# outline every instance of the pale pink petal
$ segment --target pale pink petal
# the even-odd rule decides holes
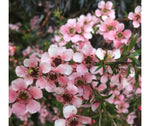
[[[114,39],[114,43],[113,43],[115,48],[118,48],[123,44],[119,41],[115,41]]]
[[[16,93],[10,86],[9,91],[9,103],[13,103],[16,99]]]
[[[99,91],[101,91],[107,88],[106,84],[103,83],[101,84],[100,85],[98,88]]]
[[[82,75],[88,72],[88,70],[86,66],[82,64],[81,64],[77,66],[76,70],[77,72],[82,74]]]
[[[37,60],[33,59],[25,59],[24,62],[24,66],[29,67],[33,67],[33,68],[37,66]]]
[[[128,16],[129,19],[132,20],[134,19],[134,13],[132,12],[130,12]]]
[[[63,114],[65,118],[68,118],[72,116],[77,114],[77,110],[75,106],[73,105],[67,105],[69,106],[65,106],[63,109]]]
[[[132,33],[131,32],[130,30],[125,30],[123,33],[123,34],[126,38],[130,38]]]
[[[141,6],[137,6],[135,9],[135,13],[140,13],[141,11]]]
[[[91,119],[90,117],[80,116],[78,116],[79,121],[80,121],[84,124],[90,124],[92,120]]]
[[[84,41],[83,37],[80,35],[76,35],[78,34],[74,35],[71,39],[73,43],[75,43],[79,41]]]
[[[30,100],[26,107],[27,109],[31,114],[35,113],[39,111],[41,107],[40,103],[34,100]]]
[[[65,86],[68,82],[68,77],[66,76],[59,76],[58,81],[61,86]]]
[[[98,17],[102,16],[101,15],[101,11],[98,9],[95,10],[95,15]]]
[[[43,95],[41,89],[40,89],[37,87],[30,87],[29,89],[29,93],[34,97],[32,98],[38,99],[42,98]]]
[[[101,60],[103,60],[106,53],[105,51],[100,48],[99,47],[96,51],[96,56]]]
[[[140,26],[139,22],[135,21],[133,21],[133,24],[134,28],[138,28]]]
[[[76,94],[78,92],[78,88],[74,85],[70,84],[67,86],[67,90],[72,94]]]
[[[115,49],[113,52],[112,57],[113,55],[114,59],[118,59],[122,56],[121,55],[120,49]]]
[[[122,31],[124,28],[124,24],[123,23],[119,23],[116,27],[116,28],[118,31]]]
[[[54,92],[56,89],[56,85],[53,83],[48,83],[48,84],[45,88],[46,91],[49,92]]]
[[[73,55],[73,51],[71,50],[67,50],[66,52],[65,50],[62,54],[62,59],[65,61],[70,61],[71,60]]]
[[[99,102],[95,102],[97,103],[92,104],[91,109],[92,107],[92,111],[94,111],[98,108],[99,104]]]
[[[28,85],[29,85],[33,83],[33,77],[29,76],[25,76],[24,79],[25,83]]]
[[[104,8],[105,6],[105,1],[100,1],[98,4],[98,8]]]
[[[83,34],[86,39],[91,39],[92,37],[92,36],[91,32],[86,32]]]
[[[106,83],[108,79],[107,76],[108,75],[104,75],[101,77],[101,81],[102,83]]]
[[[54,126],[66,126],[65,123],[66,125],[66,120],[64,119],[59,119],[55,121]]]
[[[17,79],[13,81],[12,82],[12,89],[15,91],[25,89],[27,88],[27,85],[23,79],[17,78],[19,79]]]
[[[40,78],[36,81],[36,86],[41,88],[42,89],[46,87],[47,83],[47,81],[42,77]]]
[[[82,103],[82,102],[81,98],[76,97],[75,96],[72,100],[73,105],[78,108],[81,107]]]
[[[44,62],[40,64],[40,69],[42,72],[43,73],[47,73],[51,70],[51,66],[50,63],[49,63]]]
[[[60,94],[58,95],[64,94],[64,89],[60,87],[56,87],[55,90],[56,94]]]
[[[106,25],[103,23],[102,23],[99,28],[100,31],[104,32],[106,29]],[[105,23],[107,20],[106,18],[106,20]]]
[[[111,9],[113,6],[112,2],[108,1],[107,3],[106,1],[106,7],[108,10],[112,10]]]
[[[91,94],[91,88],[88,86],[84,86],[84,89],[83,96],[85,100],[89,100],[89,98]]]
[[[90,74],[89,72],[85,74],[84,77],[84,81],[85,79],[87,83],[91,83],[94,78],[95,80],[95,76]]]
[[[53,45],[55,44],[49,46],[51,47],[48,49],[48,52],[51,57],[56,57],[54,56],[59,55],[59,53],[57,45]]]
[[[23,104],[21,104],[17,102],[13,104],[12,107],[12,112],[17,115],[23,115],[26,111],[26,106]]]
[[[51,59],[49,54],[46,52],[43,54],[42,54],[41,58],[41,62],[51,63]]]
[[[84,45],[82,49],[83,54],[88,56],[89,54],[90,56],[93,50],[93,47],[89,44],[84,44]]]
[[[61,64],[56,68],[56,72],[67,75],[70,75],[71,74],[73,69],[72,68],[70,65],[66,64]]]
[[[15,71],[17,75],[17,76],[22,77],[23,77],[27,74],[28,70],[28,69],[23,66],[17,66]]]

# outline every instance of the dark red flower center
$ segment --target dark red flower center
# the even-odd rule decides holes
[[[29,69],[29,73],[32,77],[37,78],[39,76],[40,72],[39,71],[39,67],[34,67],[36,68],[31,68]]]
[[[23,90],[19,92],[19,98],[23,100],[27,100],[29,97],[29,93],[27,91]]]
[[[62,60],[61,59],[57,57],[57,59],[56,57],[53,61],[54,66],[56,66],[56,67],[62,63]]]
[[[79,124],[78,118],[74,117],[70,118],[67,122],[67,126],[78,126]]]
[[[53,80],[51,81],[57,80],[58,76],[57,73],[53,72],[51,72],[47,73],[47,75],[48,79]]]
[[[73,94],[63,94],[63,96],[62,96],[65,102],[67,102],[67,103],[72,101],[73,96],[71,95]]]
[[[84,60],[85,64],[87,65],[91,65],[93,62],[93,58],[91,56],[87,56]]]

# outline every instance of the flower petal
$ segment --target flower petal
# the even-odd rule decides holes
[[[66,126],[65,123],[66,125],[66,120],[64,119],[59,119],[55,121],[54,126]]]
[[[17,115],[23,115],[26,111],[26,106],[23,104],[21,104],[17,102],[13,104],[12,107],[12,112]]]
[[[43,95],[41,89],[40,89],[37,87],[31,87],[29,88],[29,92],[35,99],[39,99],[42,98]]]
[[[13,81],[12,82],[12,89],[15,91],[25,89],[27,88],[27,85],[23,79],[19,78]]]
[[[73,105],[67,105],[69,106],[65,106],[63,109],[63,114],[65,118],[68,118],[72,116],[72,115],[76,115],[77,111],[76,107]]]
[[[22,77],[24,77],[27,73],[28,72],[27,68],[26,68],[23,66],[17,66],[15,71],[17,75],[17,76]]]
[[[40,103],[34,100],[30,100],[26,107],[29,112],[33,114],[34,113],[38,112],[39,111],[41,107]]]

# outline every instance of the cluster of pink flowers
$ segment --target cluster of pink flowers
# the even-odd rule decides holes
[[[129,13],[128,18],[131,20],[133,20],[133,24],[134,28],[136,28],[140,27],[141,19],[141,6],[137,6],[135,9],[135,13],[131,12]]]
[[[21,25],[21,23],[19,22],[15,24],[9,24],[9,29],[11,30],[18,31]]]
[[[13,45],[13,43],[9,42],[9,56],[13,56],[14,55],[16,50],[16,46]]]
[[[39,28],[40,27],[38,23],[39,17],[40,16],[34,16],[30,21],[30,26],[32,30],[35,30]]]
[[[104,64],[111,63],[115,63],[121,58],[123,50],[122,45],[124,44],[128,46],[131,35],[131,31],[124,28],[125,27],[123,23],[119,23],[115,18],[115,12],[113,8],[113,5],[110,1],[108,2],[101,1],[98,5],[98,9],[95,11],[95,15],[87,14],[87,16],[82,15],[76,19],[69,19],[66,24],[60,27],[60,34],[55,37],[55,44],[51,44],[47,52],[46,52],[41,55],[32,55],[24,60],[23,65],[16,67],[16,73],[19,78],[13,81],[9,89],[9,98],[10,108],[14,114],[19,115],[23,115],[27,112],[31,114],[38,112],[41,113],[40,117],[43,123],[48,113],[45,107],[41,107],[40,103],[37,100],[42,98],[43,94],[42,93],[43,90],[53,93],[56,98],[56,100],[64,105],[63,110],[64,118],[56,118],[55,126],[82,126],[85,124],[92,124],[92,120],[91,117],[82,116],[77,114],[77,110],[82,107],[91,108],[94,113],[100,104],[100,101],[96,99],[96,94],[102,97],[112,95],[108,98],[104,100],[115,105],[119,116],[119,114],[126,114],[126,119],[129,124],[133,124],[133,121],[136,116],[135,116],[134,112],[129,111],[130,106],[128,100],[136,95],[141,93],[141,78],[139,78],[139,85],[136,90],[135,81],[135,71],[132,66],[129,72],[129,74],[127,77],[128,71],[128,65],[118,65],[118,70],[116,74],[114,74],[113,70],[110,66]],[[101,48],[96,49],[91,46],[90,41],[96,28],[98,28],[97,33],[103,36],[107,43],[113,42],[114,48],[113,50],[105,50]],[[103,67],[99,68],[94,64],[98,64],[101,60],[105,66],[105,71]],[[36,16],[35,19],[37,23],[38,18]],[[30,52],[30,48],[25,51]],[[131,61],[128,58],[127,61]]]

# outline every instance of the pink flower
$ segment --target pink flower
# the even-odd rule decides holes
[[[131,36],[131,31],[129,30],[124,30],[124,24],[123,23],[120,23],[116,26],[116,30],[114,31],[110,31],[109,34],[108,38],[111,40],[113,40],[113,44],[115,48],[119,48],[123,43],[128,44],[128,42]]]
[[[62,26],[61,25],[60,32],[63,36],[63,39],[68,42],[71,41],[74,43],[78,42],[79,41],[84,41],[83,37],[80,35],[76,33],[79,32],[80,32],[80,26],[77,24],[76,19],[70,19],[66,22],[68,23],[66,24]]]
[[[95,11],[95,15],[98,17],[102,16],[103,21],[104,20],[109,17],[113,19],[115,19],[115,12],[113,8],[112,10],[113,6],[112,2],[108,1],[105,3],[105,1],[100,1],[98,4],[98,8],[100,8]]]
[[[49,72],[51,69],[50,63],[42,62],[39,63],[39,60],[39,59],[33,56],[28,59],[25,59],[24,62],[24,66],[17,66],[16,68],[16,72],[17,76],[21,77],[25,77],[24,78],[28,84],[32,84],[33,82],[33,80],[38,80],[42,78],[42,74],[44,73],[44,74]],[[40,66],[38,65],[39,64],[40,64]]]
[[[60,87],[57,91],[56,89],[56,94],[58,93],[60,94],[56,95],[56,98],[59,102],[61,102],[65,105],[72,104],[76,107],[81,107],[82,103],[82,101],[81,97],[79,97],[77,93],[78,93],[78,88],[76,86],[72,85],[69,85],[61,90],[64,90],[60,92]]]
[[[124,101],[120,101],[116,106],[116,107],[118,111],[118,113],[128,113],[129,104],[128,103]]]
[[[110,43],[111,41],[109,38],[110,33],[108,32],[113,31],[117,28],[116,27],[119,23],[119,22],[111,18],[106,18],[108,19],[104,20],[104,22],[101,22],[100,26],[99,24],[99,34],[100,32],[101,36],[102,34],[107,43]]]
[[[39,17],[40,16],[34,16],[30,21],[30,26],[32,30],[38,29],[40,27],[38,23]]]
[[[27,85],[23,79],[17,78],[19,79],[17,79],[13,81],[12,80],[12,84],[10,88],[9,89],[9,103],[13,103],[12,108],[12,112],[17,115],[21,115],[25,114],[26,110],[27,111],[31,113],[35,113],[40,110],[40,104],[35,100],[33,99],[38,99],[42,98],[43,95],[41,90],[38,88],[33,86],[29,87]]]
[[[133,125],[134,124],[134,120],[136,117],[135,113],[133,112],[132,112],[127,116],[127,120],[125,120],[129,123],[127,124]]]
[[[63,109],[63,114],[65,118],[66,119],[60,119],[56,120],[54,125],[57,126],[61,126],[59,125],[64,126],[82,126],[84,124],[90,124],[91,122],[91,118],[90,117],[80,116],[75,114],[77,114],[77,110],[75,106],[71,105],[67,105],[69,106],[65,106]]]
[[[53,29],[52,26],[50,26],[47,31],[49,33],[53,33]]]
[[[9,55],[12,56],[14,55],[16,50],[16,46],[12,45],[14,44],[9,42]]]
[[[134,13],[132,12],[129,13],[128,18],[131,20],[133,20],[133,24],[134,28],[138,28],[140,26],[141,20],[141,6],[137,6],[135,9]]]

